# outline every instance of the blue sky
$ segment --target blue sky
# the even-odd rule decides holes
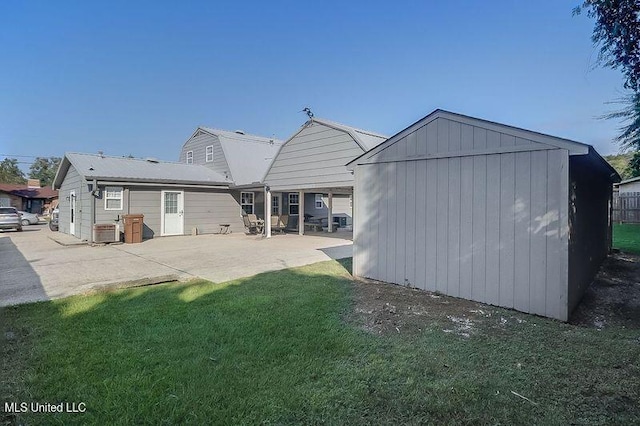
[[[613,140],[620,123],[596,118],[617,107],[606,103],[623,95],[621,74],[596,66],[597,51],[589,40],[594,22],[585,15],[572,17],[572,8],[582,1],[434,1],[388,2],[366,1],[306,2],[121,1],[97,2],[3,0],[0,4],[0,155],[60,156],[67,150],[177,160],[181,146],[199,124],[286,139],[306,121],[301,109],[308,105],[318,116],[391,136],[437,107],[593,144],[602,155],[619,151]]]

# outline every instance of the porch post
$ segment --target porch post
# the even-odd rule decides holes
[[[266,238],[271,238],[271,212],[272,208],[271,207],[272,203],[270,187],[265,185],[265,197],[264,206],[265,210],[264,215],[265,219],[264,228],[264,233]]]
[[[333,232],[332,210],[333,198],[333,193],[330,191],[328,194],[328,231],[329,233]]]
[[[304,195],[305,195],[304,191],[300,191],[299,194],[299,208],[298,221],[299,235],[304,235],[304,213],[305,209],[304,204]]]

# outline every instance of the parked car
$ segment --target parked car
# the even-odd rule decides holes
[[[21,217],[17,210],[13,207],[0,207],[0,229],[15,229],[18,231],[22,231]]]
[[[39,223],[39,219],[37,215],[32,213],[22,211],[18,211],[21,217],[21,224],[24,226],[35,224]]]
[[[52,212],[50,218],[49,224],[49,228],[53,231],[58,231],[59,227],[59,222],[58,224],[59,216],[59,209],[55,208]]]

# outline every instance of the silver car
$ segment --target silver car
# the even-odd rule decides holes
[[[0,207],[0,229],[15,229],[18,231],[22,231],[21,217],[17,210],[13,207]]]
[[[39,223],[39,219],[37,215],[32,213],[22,211],[18,211],[21,217],[21,224],[24,226],[30,225],[37,224]]]

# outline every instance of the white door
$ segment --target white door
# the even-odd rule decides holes
[[[76,235],[75,231],[76,213],[76,196],[75,191],[70,191],[69,199],[70,205],[70,219],[69,232],[70,234],[75,236]]]
[[[184,196],[183,191],[162,191],[162,212],[161,219],[162,235],[184,235],[184,208],[183,204]]]

